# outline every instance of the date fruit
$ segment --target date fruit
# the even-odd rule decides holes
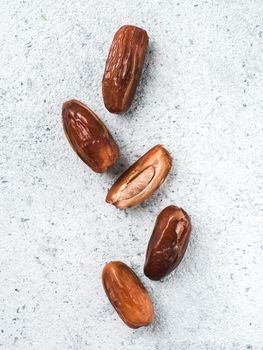
[[[145,154],[121,175],[109,191],[106,198],[106,202],[114,205],[118,208],[126,208],[138,205],[149,198],[158,188],[163,182],[169,173],[172,163],[172,158],[166,149],[161,145],[156,145]]]
[[[116,33],[113,40],[106,63],[102,84],[102,90],[105,107],[112,113],[120,114],[126,112],[131,106],[142,71],[148,46],[148,36],[146,31],[140,28],[130,25],[124,25]]]
[[[105,265],[102,274],[102,280],[104,289],[111,303],[125,324],[132,328],[138,328],[143,326],[147,326],[153,322],[154,318],[154,308],[150,297],[147,291],[137,276],[132,270],[132,269],[125,264],[119,261],[114,261]]]
[[[63,127],[66,136],[70,144],[74,150],[85,163],[94,171],[100,173],[104,172],[116,162],[119,154],[118,147],[115,142],[104,123],[99,118],[92,110],[78,100],[71,100],[63,103],[62,116]]]
[[[144,269],[144,272],[147,277],[153,280],[159,280],[174,270],[180,263],[185,253],[189,241],[191,229],[191,222],[189,216],[184,210],[173,205],[170,205],[161,211],[157,218],[153,232],[148,244]]]

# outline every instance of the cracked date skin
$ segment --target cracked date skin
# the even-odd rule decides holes
[[[125,113],[131,106],[142,71],[148,46],[148,36],[146,31],[135,26],[129,25],[124,25],[116,33],[113,40],[106,63],[105,69],[102,81],[102,92],[105,106],[109,112],[118,114]]]
[[[126,325],[132,328],[137,328],[150,325],[154,319],[154,308],[150,297],[147,291],[137,276],[132,270],[132,269],[125,264],[119,261],[113,261],[105,265],[102,274],[102,279],[103,285],[106,295],[120,317]]]
[[[170,205],[161,211],[157,218],[154,229],[148,244],[144,269],[145,275],[152,280],[159,280],[174,270],[180,263],[185,253],[189,241],[191,230],[191,223],[190,218],[186,212],[183,209],[173,205]]]
[[[156,145],[145,154],[138,160],[119,177],[113,186],[109,190],[105,201],[119,208],[123,209],[138,205],[146,200],[156,191],[166,178],[172,166],[172,159],[168,151],[161,145]]]
[[[115,163],[118,158],[119,152],[118,147],[107,128],[99,118],[89,107],[77,100],[72,99],[63,104],[62,113],[62,121],[65,134],[69,142],[73,149],[79,156],[82,160],[85,163],[94,171],[100,173],[104,172]]]

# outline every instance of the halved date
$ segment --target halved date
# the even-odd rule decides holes
[[[105,125],[93,111],[81,102],[76,100],[71,100],[63,103],[62,116],[63,127],[66,136],[70,144],[74,150],[85,163],[94,171],[100,173],[104,172],[116,162],[119,152],[118,147]]]
[[[104,268],[102,274],[103,287],[111,303],[122,320],[131,328],[138,328],[143,326],[147,326],[153,322],[154,318],[154,311],[152,302],[147,291],[135,273],[125,264],[119,261],[114,261],[107,264]]]
[[[174,270],[180,263],[185,253],[189,241],[191,229],[191,222],[189,216],[184,210],[173,205],[170,205],[161,211],[157,218],[153,232],[148,245],[144,269],[144,272],[146,276],[153,280],[159,280]]]
[[[140,78],[148,46],[148,36],[146,31],[140,28],[130,25],[125,25],[118,30],[115,35],[111,46],[105,68],[102,84],[102,90],[105,107],[112,113],[124,113],[130,108],[135,94],[136,88]]]
[[[106,202],[110,203],[119,208],[126,208],[137,205],[148,199],[158,188],[163,182],[169,173],[172,163],[172,158],[166,149],[161,145],[156,145],[145,154],[123,173],[109,191],[106,198]]]

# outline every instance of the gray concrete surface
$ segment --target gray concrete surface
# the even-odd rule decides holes
[[[263,4],[261,0],[178,1],[56,0],[0,0],[0,105],[1,109],[0,190],[0,349],[39,350],[125,349],[144,350],[263,349],[262,256],[262,219],[263,83]],[[101,78],[112,37],[117,28],[126,23],[139,25],[149,31],[150,49],[145,70],[132,110],[123,116],[110,115],[104,108],[101,93]],[[63,134],[60,117],[62,101],[75,97],[86,103],[105,121],[118,142],[121,152],[120,162],[107,174],[99,175],[91,172],[71,150]],[[168,204],[181,205],[192,217],[193,228],[191,241],[184,259],[177,271],[159,283],[148,280],[142,272],[146,247],[157,213]],[[135,209],[120,211],[104,202],[106,192],[120,172],[156,143],[164,143],[174,157],[174,166],[166,183],[149,202]],[[131,330],[122,323],[105,297],[101,284],[101,270],[106,262],[118,259],[132,266],[152,295],[156,311],[156,322],[147,329]]]

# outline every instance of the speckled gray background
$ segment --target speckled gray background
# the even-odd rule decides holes
[[[0,128],[1,143],[0,156],[0,238],[0,349],[39,350],[125,349],[144,350],[262,349],[263,339],[262,222],[263,82],[263,0],[174,1],[38,0],[0,0],[0,105],[1,109]],[[104,107],[101,94],[101,80],[108,51],[114,33],[122,24],[137,24],[149,31],[150,47],[145,70],[132,110],[123,116],[110,115]],[[107,124],[120,146],[121,159],[108,174],[96,175],[74,154],[64,137],[60,119],[62,102],[70,98],[77,98],[88,104]],[[151,282],[142,273],[146,246],[157,214],[165,206],[172,203],[182,206],[192,217],[193,228],[191,241],[184,259],[177,271],[161,282]],[[120,211],[104,202],[106,191],[120,172],[156,143],[164,143],[174,157],[174,165],[168,180],[149,202],[135,209]],[[108,302],[102,289],[100,275],[104,264],[111,259],[120,259],[133,267],[149,290],[155,304],[156,322],[147,329],[131,330],[122,323]]]

